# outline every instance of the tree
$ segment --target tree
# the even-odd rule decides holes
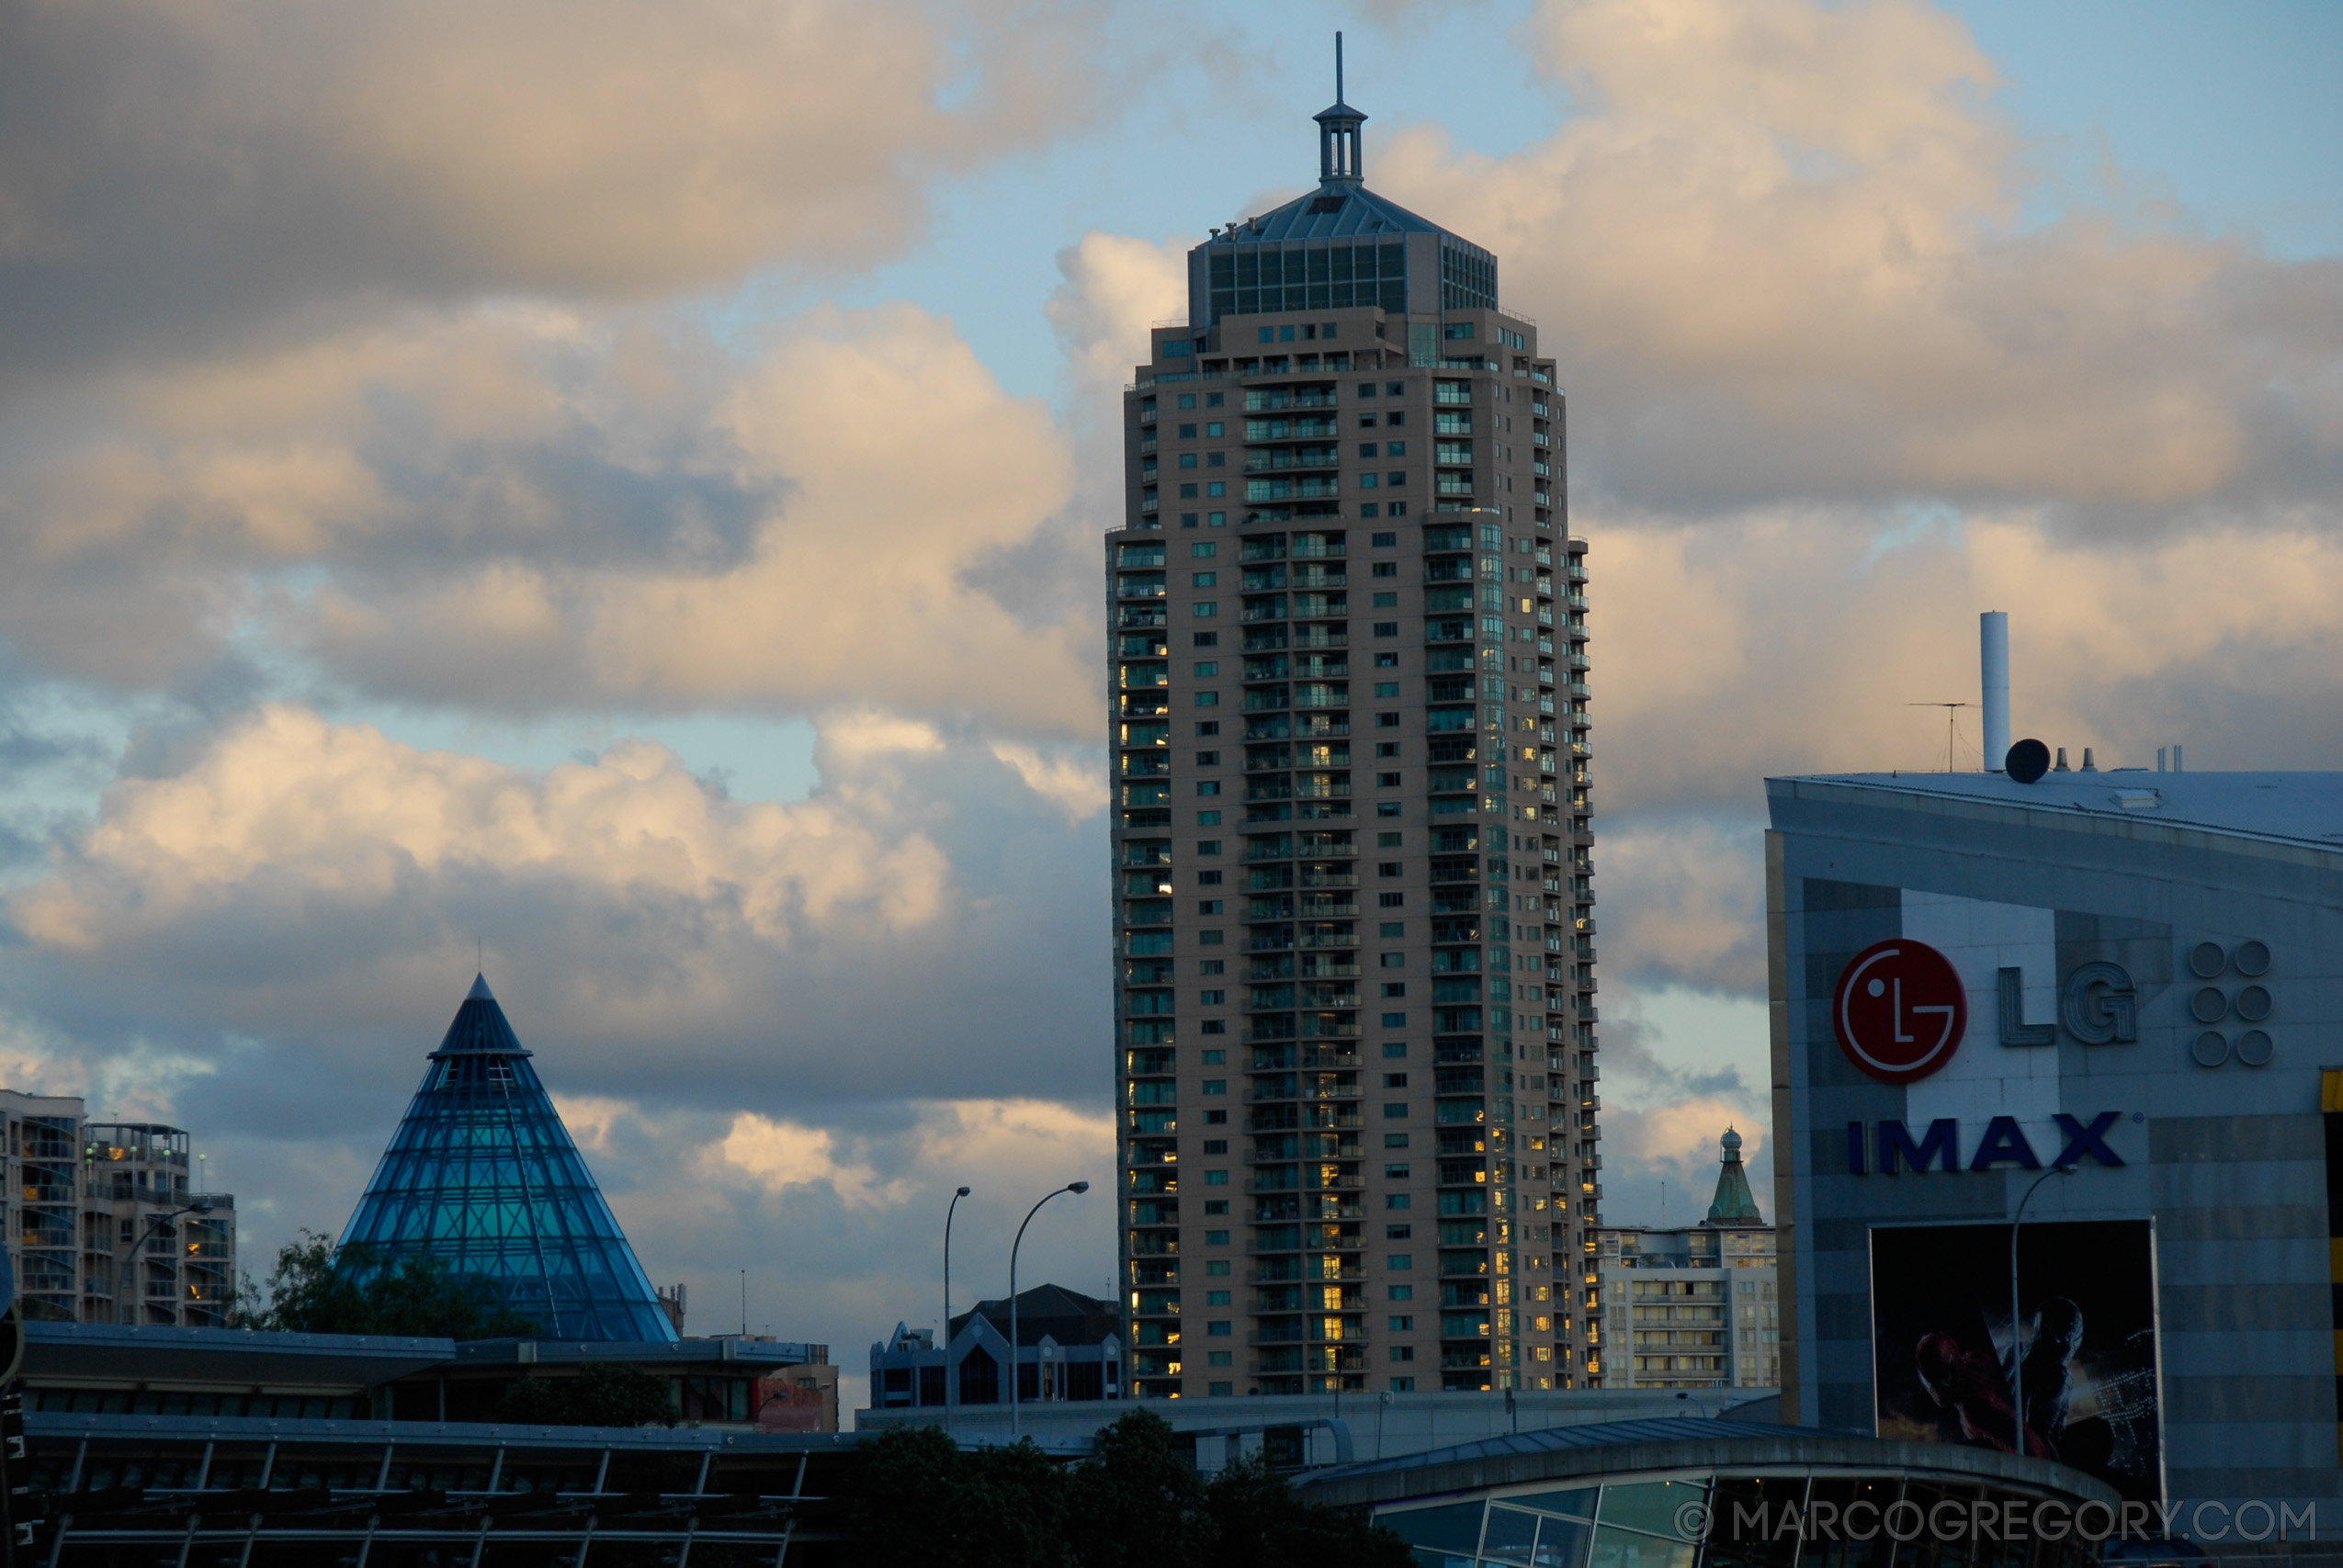
[[[1205,1510],[1205,1488],[1192,1463],[1174,1450],[1172,1427],[1151,1412],[1136,1409],[1099,1432],[1097,1456],[1073,1471],[1069,1483],[1069,1542],[1082,1568],[1160,1568],[1207,1562],[1212,1554],[1213,1529]]]
[[[1205,1489],[1205,1503],[1214,1531],[1213,1568],[1414,1568],[1414,1555],[1397,1532],[1348,1513],[1296,1500],[1286,1479],[1259,1460],[1234,1464],[1220,1472]]]
[[[268,1280],[266,1304],[247,1277],[229,1322],[233,1326],[285,1331],[474,1339],[531,1337],[542,1333],[539,1324],[504,1306],[493,1284],[476,1276],[458,1274],[444,1258],[412,1255],[390,1269],[381,1268],[377,1252],[360,1243],[335,1249],[329,1236],[302,1228],[280,1251]]]
[[[1007,1447],[962,1450],[937,1427],[895,1427],[859,1448],[864,1462],[848,1511],[858,1561],[866,1568],[928,1568],[942,1562],[959,1568],[1072,1568],[1065,1537],[1067,1491],[1064,1474],[1030,1439]]]
[[[1285,1477],[1259,1462],[1233,1465],[1205,1484],[1174,1447],[1173,1428],[1150,1411],[1134,1410],[1100,1432],[1096,1456],[1063,1472],[1029,1440],[1012,1447],[962,1450],[934,1427],[895,1427],[860,1448],[865,1463],[848,1514],[863,1568],[911,1568],[943,1562],[971,1568],[1415,1568],[1411,1552],[1397,1534],[1356,1517],[1297,1500]]]
[[[638,1368],[620,1365],[593,1365],[572,1378],[526,1377],[514,1384],[501,1398],[495,1413],[496,1420],[522,1424],[630,1427],[656,1425],[673,1427],[676,1419],[666,1382]]]

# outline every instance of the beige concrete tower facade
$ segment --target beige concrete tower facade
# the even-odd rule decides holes
[[[1126,397],[1126,517],[1105,540],[1112,757],[1122,1265],[1138,1396],[1590,1387],[1601,1381],[1592,1252],[1599,1180],[1585,543],[1567,531],[1564,400],[1531,321],[1500,304],[1497,257],[1367,191],[1360,176],[1360,114],[1341,102],[1320,115],[1321,184],[1313,195],[1219,231],[1190,254],[1190,322],[1159,329]]]

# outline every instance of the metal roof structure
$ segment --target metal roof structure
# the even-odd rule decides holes
[[[1300,1478],[1296,1488],[1305,1500],[1339,1507],[1364,1506],[1567,1477],[1604,1477],[1654,1471],[1773,1467],[1930,1476],[2032,1488],[2112,1504],[2118,1494],[2094,1477],[2046,1460],[1948,1443],[1887,1440],[1854,1433],[1726,1418],[1646,1419],[1558,1427],[1501,1436],[1436,1450],[1328,1468]]]
[[[2104,771],[2054,771],[2034,784],[2022,784],[2003,773],[1869,773],[1790,776],[1768,781],[1769,793],[1777,795],[1813,795],[1817,788],[1845,790],[1850,803],[1860,802],[1862,792],[1883,792],[1973,807],[2009,808],[2066,818],[2077,826],[2089,820],[2131,823],[2153,834],[2159,828],[2290,842],[2343,852],[2343,772],[2211,772],[2157,773],[2131,768]]]
[[[388,1271],[416,1257],[443,1258],[455,1271],[491,1281],[508,1308],[536,1321],[546,1338],[673,1344],[677,1336],[640,1263],[483,976],[475,978],[341,1238],[340,1247],[363,1246],[368,1270]]]

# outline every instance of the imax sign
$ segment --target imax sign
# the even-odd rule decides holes
[[[1895,1175],[1904,1170],[1986,1171],[2005,1164],[2032,1171],[2043,1167],[2016,1118],[2005,1115],[1991,1118],[1964,1166],[1963,1161],[1961,1131],[1954,1119],[1936,1119],[1918,1139],[1901,1120],[1885,1120],[1869,1128],[1862,1122],[1848,1122],[1846,1132],[1849,1173]],[[2072,1168],[2087,1156],[2104,1167],[2122,1167],[2126,1162],[2103,1140],[2123,1115],[2118,1111],[2100,1111],[2088,1125],[2063,1111],[2051,1118],[2066,1144],[2051,1166]]]

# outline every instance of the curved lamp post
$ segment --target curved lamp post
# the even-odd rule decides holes
[[[945,1378],[945,1425],[947,1436],[951,1431],[954,1393],[948,1349],[951,1337],[950,1321],[949,1258],[951,1225],[957,1201],[971,1194],[968,1186],[959,1186],[949,1204],[944,1235],[943,1265],[944,1281],[944,1315],[942,1331],[945,1353],[943,1363]]]
[[[1026,1226],[1043,1205],[1062,1193],[1084,1194],[1089,1189],[1087,1181],[1077,1181],[1046,1194],[1033,1208],[1020,1225],[1013,1243],[1010,1301],[1012,1315],[1010,1382],[1012,1398],[1013,1439],[1021,1434],[1021,1416],[1019,1404],[1021,1360],[1019,1342],[1016,1277],[1018,1247]]]
[[[2013,1454],[2024,1458],[2023,1438],[2026,1421],[2022,1390],[2023,1336],[2020,1309],[2018,1237],[2026,1207],[2041,1186],[2054,1175],[2073,1175],[2075,1168],[2069,1165],[2055,1165],[2037,1178],[2023,1195],[2013,1218],[2010,1244],[2010,1276],[2012,1313],[2010,1351],[2010,1385],[2013,1405]]]
[[[119,1272],[118,1302],[118,1322],[128,1323],[136,1321],[130,1315],[134,1309],[130,1291],[134,1270],[146,1242],[164,1225],[187,1214],[209,1214],[215,1205],[208,1196],[195,1199],[187,1205],[153,1217],[138,1235]],[[174,1322],[177,1317],[177,1301],[174,1301]],[[177,1262],[175,1258],[175,1278],[177,1272]]]

